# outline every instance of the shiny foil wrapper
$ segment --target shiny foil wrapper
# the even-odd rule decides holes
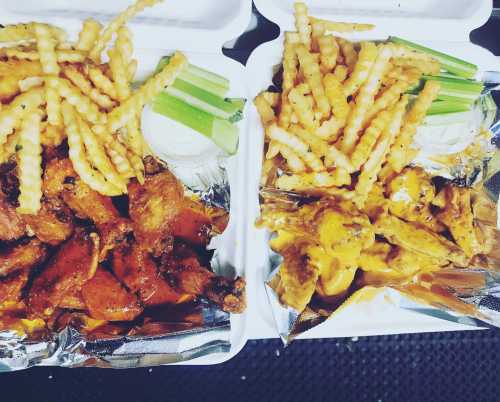
[[[422,167],[432,175],[446,178],[461,186],[469,186],[478,189],[476,196],[480,199],[475,216],[475,222],[487,235],[487,241],[492,244],[491,252],[475,265],[465,269],[442,270],[432,275],[424,276],[418,281],[423,287],[386,283],[377,290],[387,293],[387,299],[396,304],[399,308],[457,323],[478,327],[500,327],[500,252],[496,246],[500,240],[500,204],[499,200],[500,188],[500,117],[490,95],[485,95],[477,102],[471,114],[469,129],[476,133],[472,142],[468,148],[472,152],[456,152],[454,148],[458,144],[450,144],[448,150],[443,152],[445,144],[440,147],[432,145],[432,149],[439,149],[442,154],[432,155],[421,152],[414,161],[415,165]],[[270,249],[269,260],[270,273],[265,284],[266,290],[278,333],[284,344],[288,344],[301,334],[330,318],[335,319],[334,314],[341,307],[356,303],[363,298],[362,294],[368,287],[354,288],[343,301],[334,305],[326,305],[314,297],[304,311],[300,312],[291,307],[282,304],[273,286],[273,280],[279,272],[282,257]],[[310,196],[263,187],[261,191],[261,196],[289,206],[299,205],[310,200]]]
[[[230,336],[231,332],[230,315],[205,301],[201,301],[187,307],[184,322],[182,314],[171,322],[163,320],[159,322],[135,326],[124,335],[99,337],[95,339],[88,337],[73,326],[68,326],[56,333],[44,334],[35,340],[29,338],[14,331],[0,331],[0,371],[14,371],[36,366],[127,368],[155,366],[186,361],[216,353],[228,353],[231,348]],[[229,212],[230,202],[230,191],[224,157],[209,162],[210,166],[201,166],[183,167],[183,176],[189,176],[189,168],[195,180],[190,183],[184,183],[188,189],[208,205],[222,208]],[[217,247],[211,260],[211,268],[216,274],[233,277],[235,273],[234,267],[221,257]],[[213,238],[208,248],[213,250],[213,244],[218,245],[221,235]],[[169,165],[170,170],[177,172]]]

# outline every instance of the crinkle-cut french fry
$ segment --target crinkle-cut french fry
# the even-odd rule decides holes
[[[12,133],[14,129],[18,128],[23,118],[33,109],[37,108],[45,102],[44,88],[36,88],[19,95],[9,104],[5,106],[0,112],[0,145],[3,145],[6,141],[8,135]]]
[[[133,50],[132,35],[130,31],[126,26],[123,26],[118,29],[117,34],[117,38],[115,43],[115,47],[123,58],[124,62],[128,64],[132,60]]]
[[[330,119],[323,121],[319,127],[315,130],[314,134],[319,137],[326,140],[334,142],[338,137],[340,133],[340,129],[344,126],[345,122],[339,121],[334,115]]]
[[[37,42],[37,46],[40,57],[40,61],[43,73],[49,76],[56,76],[60,73],[60,68],[58,64],[55,48],[56,42],[51,36],[50,30],[47,25],[39,24],[34,24],[34,30]],[[60,110],[60,98],[55,86],[54,80],[49,77],[47,77],[45,81],[46,87],[46,95],[48,122],[52,125],[61,125],[62,121]]]
[[[95,62],[99,62],[100,60],[101,53],[112,38],[113,34],[118,31],[118,29],[124,25],[137,14],[142,11],[147,7],[150,7],[162,1],[163,0],[138,0],[124,11],[112,19],[109,24],[100,34],[97,41],[94,45],[89,54],[90,58]]]
[[[313,58],[310,53],[304,45],[297,45],[295,49],[299,60],[301,70],[303,71],[305,78],[310,88],[318,109],[322,116],[322,117],[326,118],[329,116],[331,109],[323,87],[319,65]]]
[[[339,47],[336,40],[334,36],[330,35],[325,35],[318,38],[318,43],[320,55],[320,69],[322,74],[326,74],[332,72],[336,65],[339,51]]]
[[[48,76],[45,79],[46,88],[45,86],[46,98],[46,108],[48,117],[47,119],[49,124],[57,126],[62,124],[61,107],[61,99],[55,84],[52,77]]]
[[[128,65],[127,70],[127,77],[129,82],[132,82],[135,78],[138,66],[138,60],[136,59],[132,59]]]
[[[419,69],[412,67],[406,68],[395,66],[390,69],[383,77],[383,85],[392,85],[398,81],[402,81],[407,82],[410,84],[416,84],[421,77],[422,73]]]
[[[353,43],[343,38],[338,38],[336,39],[342,53],[343,58],[349,72],[353,71],[357,60],[358,59],[358,55],[354,47]]]
[[[126,147],[121,144],[115,137],[113,140],[106,143],[106,150],[116,169],[123,179],[128,179],[136,176],[132,166],[129,160]]]
[[[261,119],[262,124],[265,128],[267,126],[276,120],[275,112],[268,101],[265,97],[262,91],[254,100],[254,104],[258,112]]]
[[[273,124],[266,128],[266,135],[271,139],[287,146],[295,152],[306,164],[310,169],[316,172],[326,170],[320,158],[312,152],[309,149],[308,145],[292,133],[290,133],[275,124]]]
[[[122,193],[127,193],[127,183],[116,170],[113,164],[107,155],[104,147],[95,134],[81,117],[76,114],[77,122],[81,137],[82,137],[88,159],[93,166],[103,175],[105,179],[116,187],[121,190]]]
[[[85,76],[74,66],[69,65],[63,67],[63,73],[83,94],[87,96],[102,109],[110,109],[114,107],[115,103],[108,95],[101,93],[98,89],[94,88]]]
[[[280,152],[280,144],[277,142],[273,140],[270,140],[268,144],[266,153],[265,154],[265,159],[268,160],[275,158]]]
[[[369,122],[374,116],[382,110],[393,106],[400,98],[402,93],[403,93],[408,89],[411,84],[410,81],[397,81],[396,83],[385,90],[376,100],[373,105],[369,110],[365,117],[365,122]]]
[[[427,75],[439,75],[441,67],[439,61],[435,60],[407,59],[409,58],[393,58],[391,62],[395,66],[410,68],[415,68],[419,70],[422,74]]]
[[[60,145],[66,137],[64,129],[62,126],[55,126],[47,124],[44,131],[42,129],[41,139],[42,145],[51,147],[55,147]]]
[[[306,171],[306,166],[303,160],[289,147],[283,144],[279,144],[279,152],[287,162],[287,165],[291,172],[296,173],[301,173]]]
[[[20,141],[20,132],[19,130],[8,136],[6,143],[1,147],[0,148],[0,164],[7,162],[16,152],[18,145]]]
[[[187,59],[182,53],[176,52],[167,65],[158,73],[149,79],[131,96],[119,106],[112,110],[109,115],[108,124],[108,128],[112,133],[125,126],[131,117],[142,112],[142,108],[167,86],[172,83],[187,64]]]
[[[94,124],[102,124],[106,122],[106,115],[100,112],[98,106],[94,103],[75,86],[67,80],[62,78],[53,78],[49,78],[54,81],[54,85],[61,97],[67,100],[85,119]]]
[[[141,157],[140,157],[129,150],[127,153],[130,162],[134,171],[136,177],[140,185],[144,184],[145,180],[144,171],[144,165]]]
[[[288,94],[293,87],[297,76],[297,65],[298,61],[295,48],[298,42],[296,37],[298,36],[286,31],[285,36],[284,50],[283,57],[283,78],[282,85],[281,108],[279,119],[279,125],[286,129],[290,124],[291,116],[293,109],[288,98]]]
[[[313,191],[318,188],[324,188],[349,185],[351,181],[350,175],[345,171],[341,169],[336,169],[330,172],[319,172],[296,174],[289,175],[285,174],[277,178],[275,184],[276,188],[286,191]]]
[[[20,92],[19,83],[19,78],[15,76],[8,76],[4,77],[0,77],[0,101],[4,102],[9,101],[14,97]]]
[[[42,161],[42,149],[40,139],[40,129],[41,115],[34,109],[24,118],[21,124],[20,135],[20,148],[18,156],[19,196],[19,206],[16,211],[21,214],[36,214],[41,207],[42,187],[42,169],[41,165]]]
[[[130,93],[131,93],[128,81],[128,74],[127,67],[124,60],[119,51],[115,48],[108,50],[109,62],[117,96],[119,101],[123,101],[130,97]]]
[[[355,170],[359,170],[369,157],[372,149],[375,145],[379,137],[392,118],[392,114],[387,110],[382,110],[372,121],[366,130],[364,131],[351,156],[351,162]]]
[[[14,42],[30,40],[35,39],[35,35],[34,28],[35,24],[41,24],[39,23],[32,22],[28,23],[24,23],[12,25],[5,25],[0,28],[0,42]],[[47,24],[43,24],[49,29],[51,36],[59,42],[63,42],[66,38],[66,33],[63,29]]]
[[[82,135],[79,129],[76,112],[72,105],[68,102],[64,100],[62,107],[64,122],[68,139],[68,145],[69,149],[68,154],[74,169],[81,179],[85,183],[94,190],[101,194],[109,196],[116,196],[124,193],[113,184],[105,180],[104,176],[92,167],[86,157]]]
[[[395,142],[391,148],[391,152],[388,158],[388,161],[394,171],[398,173],[410,162],[413,156],[410,147],[417,129],[422,123],[426,115],[428,109],[436,98],[440,89],[440,84],[436,81],[427,81],[424,87],[413,104],[410,110],[404,118],[403,126]]]
[[[139,118],[140,117],[136,116],[128,122],[126,126],[127,130],[127,134],[126,138],[128,147],[130,148],[132,152],[140,157],[144,156],[143,155],[143,144],[144,140],[139,126]]]
[[[79,34],[77,43],[76,44],[76,49],[86,52],[90,51],[95,42],[98,40],[99,34],[103,28],[102,24],[91,18],[87,18],[83,23],[82,29]]]
[[[324,24],[320,21],[315,21],[311,19],[310,18],[311,32],[311,50],[314,52],[319,52],[320,50],[319,43],[319,39],[324,35],[325,29]]]
[[[345,33],[354,32],[358,32],[372,30],[375,26],[372,24],[355,23],[339,22],[331,21],[313,17],[310,16],[311,24],[316,23],[321,23],[327,32]]]
[[[292,89],[289,93],[288,97],[294,111],[298,119],[303,126],[309,130],[313,131],[317,128],[317,124],[315,120],[314,112],[307,100],[306,95],[310,90],[307,84],[300,84]]]
[[[40,60],[40,56],[38,52],[32,49],[14,48],[3,48],[0,53],[4,54],[6,57],[21,60],[36,61]],[[66,62],[73,63],[83,62],[85,58],[84,54],[80,51],[76,50],[57,50],[56,53],[57,62],[62,63]]]
[[[377,46],[372,42],[361,42],[361,48],[358,59],[356,63],[353,71],[350,77],[345,81],[344,85],[344,89],[346,96],[354,94],[365,81],[368,77],[371,69],[376,59],[378,51]]]
[[[42,77],[34,76],[33,77],[29,77],[21,80],[18,82],[19,90],[22,92],[26,92],[34,88],[43,86],[44,84],[44,80]]]
[[[315,155],[319,157],[325,157],[325,165],[330,166],[336,166],[352,173],[354,170],[350,162],[349,158],[340,151],[338,151],[334,145],[331,145],[322,139],[308,132],[308,131],[297,125],[292,125],[290,128],[290,132],[294,134],[307,144]]]
[[[86,73],[91,81],[95,87],[108,96],[113,99],[117,99],[116,91],[114,85],[110,79],[102,72],[100,68],[91,66],[87,64],[84,68]]]
[[[431,55],[413,50],[403,45],[399,45],[394,43],[389,43],[385,45],[390,47],[393,55],[393,58],[398,59],[407,59],[418,60],[422,61],[435,62],[435,59]]]
[[[294,5],[294,9],[295,25],[300,38],[301,43],[305,45],[307,49],[311,49],[311,36],[312,30],[309,22],[308,11],[306,4],[302,2],[296,2]]]
[[[60,71],[55,50],[56,42],[52,37],[49,29],[46,25],[40,24],[34,24],[34,29],[36,37],[37,43],[37,47],[40,57],[40,61],[42,66],[42,70],[44,74],[49,75],[58,75]]]
[[[342,129],[345,126],[350,109],[343,86],[333,73],[326,74],[323,79],[323,83],[325,90],[326,96],[330,104],[335,123],[332,123],[332,127],[326,127],[327,130],[336,129],[335,131],[331,131],[328,135],[331,140],[335,140],[338,135],[338,130]]]
[[[21,60],[9,59],[4,61],[0,61],[0,76],[14,76],[19,77],[19,79],[27,78],[28,77],[39,76],[43,73],[41,64],[39,61]]]
[[[367,112],[373,105],[375,96],[381,84],[381,78],[387,66],[392,55],[391,48],[385,45],[381,45],[375,62],[366,81],[361,87],[355,100],[355,104],[353,109],[349,116],[344,132],[341,145],[341,150],[347,154],[351,153],[358,139],[358,134],[363,124]]]
[[[397,136],[400,131],[408,100],[408,96],[405,94],[393,109],[393,114],[391,122],[387,125],[375,147],[364,165],[355,187],[356,196],[354,200],[358,207],[362,208],[377,179],[378,175]]]
[[[337,65],[334,70],[333,73],[333,74],[338,81],[342,83],[347,79],[348,73],[348,68],[344,65]]]

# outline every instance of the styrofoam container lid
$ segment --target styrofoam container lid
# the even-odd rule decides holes
[[[459,41],[468,40],[469,35],[472,30],[484,24],[489,18],[492,8],[492,0],[303,0],[308,6],[310,15],[330,20],[363,23],[372,23],[377,26],[372,32],[377,36],[386,36],[391,32],[398,31],[402,36],[412,39],[448,41]],[[259,12],[267,18],[279,25],[282,30],[294,30],[293,4],[295,0],[254,0]]]
[[[128,24],[134,35],[134,43],[136,47],[147,48],[171,48],[208,53],[220,53],[223,44],[243,33],[251,18],[251,0],[227,0],[215,2],[211,0],[169,0],[145,9]],[[76,36],[80,29],[81,20],[91,17],[103,22],[107,22],[134,2],[130,0],[18,0],[0,0],[0,23],[7,24],[34,21],[45,21],[65,28],[70,35]]]

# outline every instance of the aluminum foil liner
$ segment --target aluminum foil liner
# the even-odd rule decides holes
[[[169,330],[159,334],[150,335],[147,331],[137,327],[132,329],[131,334],[97,339],[90,339],[71,326],[64,328],[59,332],[50,334],[41,340],[34,341],[13,331],[0,331],[0,372],[20,370],[35,366],[51,366],[74,367],[89,366],[105,368],[128,368],[154,366],[185,361],[215,353],[229,353],[231,346],[230,336],[231,332],[230,315],[207,302],[201,302],[188,312],[197,316],[197,323],[177,321],[170,323],[162,321]],[[190,177],[196,179],[185,184],[189,190],[199,196],[202,201],[209,205],[219,207],[229,211],[230,203],[230,191],[224,157],[208,162],[210,166],[198,166],[189,168],[184,165],[180,180]],[[211,263],[212,270],[220,275],[234,276],[235,270],[221,255],[216,248]],[[214,237],[208,248],[217,247],[221,236]],[[177,170],[169,165],[170,169],[178,174]]]
[[[500,143],[500,120],[491,95],[485,95],[476,104],[470,115],[471,119],[463,122],[469,133],[474,132],[468,143],[461,143],[448,132],[442,136],[431,135],[441,141],[440,147],[434,144],[416,158],[414,164],[422,167],[433,175],[441,176],[454,181],[458,185],[473,186],[480,189],[481,202],[476,217],[476,222],[483,230],[489,232],[489,241],[495,244],[500,240],[500,204],[499,200],[500,188],[500,151],[497,147]],[[399,284],[386,284],[381,288],[389,289],[400,297],[395,298],[398,307],[453,322],[479,327],[500,327],[500,253],[494,246],[491,253],[482,261],[468,269],[456,269],[451,272],[441,271],[434,277],[423,278],[428,290]],[[322,323],[341,307],[357,302],[358,287],[351,290],[349,297],[333,306],[324,305],[320,301],[313,299],[302,313],[282,304],[272,285],[273,280],[279,272],[282,257],[270,250],[269,264],[270,270],[265,286],[278,333],[285,345],[306,331]],[[304,195],[276,190],[265,187],[261,189],[261,197],[272,195],[273,199],[291,206],[297,206],[312,199]],[[426,133],[420,132],[420,137],[415,138],[417,145],[426,138]],[[432,154],[428,149],[439,150],[439,155]],[[446,140],[451,144],[446,149]]]

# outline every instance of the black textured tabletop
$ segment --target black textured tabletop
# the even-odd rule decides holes
[[[250,341],[239,355],[226,363],[215,366],[176,366],[126,370],[39,368],[13,373],[0,374],[0,402],[65,402],[132,401],[136,402],[191,401],[326,401],[385,402],[426,401],[481,402],[500,401],[500,383],[497,369],[500,358],[500,330],[487,330],[358,338],[297,341],[285,350],[279,340]],[[227,55],[245,63],[250,52],[258,43],[272,39],[280,33],[276,26],[260,18],[258,28],[242,36],[232,48],[224,49]],[[472,40],[500,56],[500,18],[493,16],[486,25],[472,33]]]

